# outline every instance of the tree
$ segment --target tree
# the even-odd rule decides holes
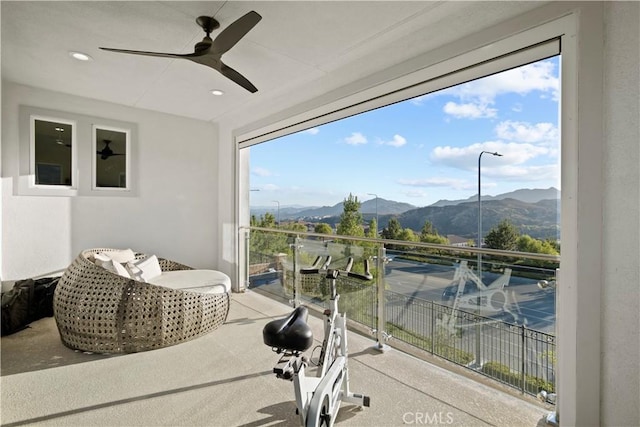
[[[402,228],[397,218],[393,217],[388,221],[387,227],[383,229],[382,233],[382,237],[385,239],[400,240],[400,236],[402,232]]]
[[[557,240],[549,238],[545,239],[545,241],[548,245],[554,248],[559,255],[560,253],[560,242]]]
[[[447,245],[450,243],[448,239],[444,236],[442,236],[438,234],[432,234],[422,235],[421,233],[420,238],[420,242],[436,244]]]
[[[498,225],[491,229],[484,239],[485,243],[488,248],[496,249],[500,250],[513,251],[517,249],[517,242],[520,234],[518,229],[507,219],[503,219]]]
[[[517,249],[522,252],[537,253],[553,255],[559,255],[559,254],[555,247],[547,240],[541,240],[535,239],[528,235],[521,235],[517,241]]]
[[[356,196],[354,196],[350,193],[347,199],[344,200],[343,205],[343,212],[340,217],[340,220],[337,226],[337,234],[358,237],[364,237],[364,229],[362,225],[363,219],[360,210],[361,205]]]
[[[377,226],[378,228],[377,222],[375,218],[374,218],[370,221],[369,225],[369,229],[367,235],[366,233],[366,237],[371,238],[376,238],[378,237],[377,232]]]
[[[295,222],[289,222],[291,223],[284,224],[281,228],[285,229],[286,230],[302,232],[306,232],[308,231],[307,227],[303,224]]]
[[[429,220],[426,220],[422,228],[420,236],[421,237],[421,241],[426,241],[422,238],[431,235],[438,235],[437,231],[433,225]]]
[[[419,240],[420,242],[446,245],[449,244],[449,240],[446,237],[439,235],[437,231],[433,225],[429,220],[426,220],[422,228],[421,232],[419,236]]]
[[[289,252],[288,235],[266,231],[251,230],[250,235],[250,262],[264,262],[264,258],[269,259],[274,253]],[[254,216],[251,217],[250,225],[264,228],[277,228],[275,216],[271,213],[266,213],[258,219]],[[302,226],[303,230],[299,231],[306,231],[306,227]]]
[[[260,216],[260,220],[257,224],[257,226],[265,228],[276,228],[276,220],[275,216],[271,213],[266,212],[268,213],[265,213],[264,217]]]
[[[323,234],[329,234],[329,235],[333,234],[333,230],[331,226],[329,224],[325,223],[317,223],[314,228],[314,232],[316,233]]]
[[[426,220],[422,228],[421,232],[419,236],[419,241],[425,243],[437,244],[444,245],[448,245],[449,241],[446,237],[439,235],[437,231],[433,225],[429,220]],[[440,250],[436,249],[423,248],[421,251],[427,253],[440,253]]]
[[[411,242],[415,242],[420,241],[418,237],[412,229],[408,228],[403,228],[399,236],[399,240],[401,240]]]

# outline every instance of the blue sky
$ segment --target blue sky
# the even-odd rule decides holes
[[[362,201],[374,198],[369,192],[385,199],[409,203],[416,206],[427,206],[441,199],[462,199],[477,195],[478,157],[481,151],[499,152],[502,157],[483,154],[481,174],[482,195],[495,195],[523,188],[560,188],[559,111],[559,57],[554,57],[470,82],[273,140],[250,148],[250,188],[258,190],[250,193],[250,206],[274,206],[276,200],[283,206],[293,205],[314,206],[335,205],[352,193]]]

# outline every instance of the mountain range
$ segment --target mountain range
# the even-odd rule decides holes
[[[495,200],[501,200],[510,198],[529,203],[536,203],[542,200],[560,199],[560,191],[553,187],[546,189],[519,189],[512,192],[504,193],[496,196],[484,195],[482,197],[482,201]],[[477,202],[477,194],[466,199],[449,201],[451,200],[440,200],[430,206],[440,206],[457,205],[466,202]]]
[[[428,219],[442,236],[451,234],[472,238],[477,234],[477,194],[467,199],[457,200],[442,200],[425,207],[419,207],[409,204],[378,198],[376,207],[376,199],[371,199],[361,203],[360,211],[367,222],[378,214],[379,228],[386,227],[390,218],[395,217],[403,227],[419,232]],[[503,219],[508,219],[524,234],[528,234],[535,238],[559,238],[560,191],[552,187],[547,189],[522,189],[494,196],[482,196],[483,220],[483,230],[489,230]],[[300,220],[310,222],[325,222],[335,227],[343,210],[343,202],[334,205],[318,207],[286,206],[279,209],[280,221],[289,220]],[[274,213],[275,207],[251,207],[251,214],[259,217],[267,212]]]

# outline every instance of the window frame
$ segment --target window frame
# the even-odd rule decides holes
[[[240,151],[246,141],[282,127],[313,119],[336,110],[335,105],[354,104],[358,98],[372,99],[380,87],[392,87],[397,81],[404,80],[422,59],[431,68],[458,56],[472,55],[483,49],[495,51],[495,45],[511,46],[513,50],[555,37],[561,40],[561,100],[560,119],[561,145],[561,221],[563,246],[557,293],[557,317],[558,357],[558,389],[563,391],[556,410],[568,425],[583,423],[600,419],[601,343],[588,338],[598,334],[601,326],[600,313],[603,264],[601,254],[603,240],[601,191],[603,187],[601,143],[604,133],[602,118],[603,110],[604,51],[602,41],[604,37],[604,10],[601,4],[580,2],[571,4],[556,3],[545,5],[401,64],[350,84],[327,94],[258,121],[231,129],[230,136],[235,146],[235,222],[241,228],[247,223],[249,192],[248,150]],[[240,279],[243,273],[244,235],[239,233],[236,247],[237,273]],[[589,245],[578,237],[582,234],[589,235]],[[379,84],[369,90],[376,80]]]

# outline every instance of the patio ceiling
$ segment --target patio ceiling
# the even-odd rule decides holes
[[[403,61],[540,5],[540,2],[437,2],[433,1],[281,2],[235,2],[215,1],[208,2],[122,1],[52,2],[3,1],[1,5],[2,33],[2,78],[17,83],[114,103],[209,121],[246,116],[248,112],[271,112],[291,106]],[[120,54],[99,50],[104,47],[163,52],[190,53],[204,34],[194,20],[201,15],[214,16],[224,28],[252,9],[264,18],[246,36],[223,57],[224,61],[247,77],[259,90],[252,94],[209,68],[184,60]],[[69,51],[82,51],[94,59],[89,62],[76,61],[69,56]],[[214,88],[226,93],[218,98],[209,92]],[[214,39],[219,29],[211,33]]]

